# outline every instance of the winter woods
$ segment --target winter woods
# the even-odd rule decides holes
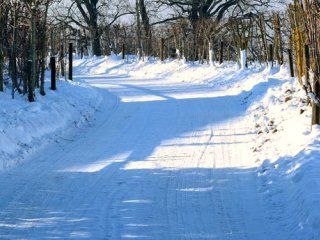
[[[11,92],[13,99],[16,92],[20,94],[27,94],[30,102],[35,101],[35,89],[38,88],[41,95],[45,95],[44,85],[45,71],[45,61],[47,50],[46,38],[48,25],[47,20],[49,5],[53,2],[50,0],[32,0],[26,1],[13,0],[11,1],[2,1],[0,5],[0,54],[0,90],[4,90],[4,86],[11,88]]]
[[[66,79],[68,69],[68,47],[72,43],[71,53],[78,57],[111,55],[110,54],[135,55],[140,59],[158,58],[162,60],[169,58],[205,64],[222,63],[226,61],[236,61],[243,70],[253,63],[270,67],[284,65],[291,66],[291,74],[295,75],[309,97],[314,109],[313,123],[319,123],[318,99],[320,66],[319,51],[319,2],[315,0],[294,0],[290,5],[286,2],[259,0],[241,1],[227,0],[223,1],[209,0],[175,1],[169,0],[139,0],[125,1],[103,0],[0,0],[0,91],[10,92],[13,98],[17,94],[25,94],[30,102],[35,101],[37,94],[46,95],[45,72],[50,66],[50,57],[56,57],[56,76]]]

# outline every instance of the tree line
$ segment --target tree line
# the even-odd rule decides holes
[[[130,54],[136,55],[138,59],[151,57],[174,58],[211,64],[215,61],[238,61],[243,69],[251,62],[272,66],[290,63],[291,74],[296,76],[307,94],[314,107],[313,123],[319,123],[320,114],[318,108],[320,62],[319,47],[319,2],[315,0],[295,0],[290,4],[267,0],[127,0],[121,1],[109,0],[0,0],[0,91],[4,91],[4,86],[11,90],[12,98],[16,94],[27,94],[29,101],[35,101],[36,91],[45,96],[45,71],[48,64],[48,57],[53,56],[57,57],[57,75],[65,76],[66,46],[73,42],[74,54],[81,56],[98,56],[122,53],[123,57]]]

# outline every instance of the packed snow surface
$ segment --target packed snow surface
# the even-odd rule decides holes
[[[0,146],[2,161],[13,164],[4,164],[0,173],[0,239],[174,239],[229,239],[233,240],[294,239],[320,239],[320,169],[318,161],[320,155],[319,128],[310,128],[310,108],[307,104],[305,95],[294,79],[289,79],[287,69],[277,67],[273,69],[254,67],[243,69],[232,63],[211,66],[172,61],[168,62],[123,60],[113,57],[75,60],[75,84],[60,82],[59,92],[51,93],[31,104],[19,99],[12,101],[4,94],[0,95],[2,107],[0,118],[1,135]],[[34,149],[38,143],[49,140],[49,144],[41,149]],[[27,154],[18,153],[27,151],[24,146],[35,150]]]

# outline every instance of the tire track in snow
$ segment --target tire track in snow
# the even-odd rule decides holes
[[[128,196],[128,192],[126,191],[128,182],[125,185],[118,188],[113,192],[113,198],[112,196],[113,201],[109,201],[109,203],[108,203],[110,207],[113,211],[111,217],[109,214],[109,222],[113,222],[113,225],[116,225],[115,229],[111,229],[109,234],[111,239],[122,239],[121,234],[123,226],[123,224],[121,221],[115,222],[118,218],[113,216],[118,216],[116,215],[120,213],[122,207],[121,203],[126,200],[126,198],[130,196]],[[134,135],[130,134],[130,135],[135,137],[134,138],[129,140],[136,144],[134,144],[132,149],[133,153],[137,147],[140,143],[140,140],[145,138],[147,134],[146,133],[146,128],[142,128],[144,129],[142,131],[138,131],[139,133],[138,135]],[[148,117],[152,109],[149,109],[150,111],[145,112],[141,110],[145,117],[143,120],[144,121],[141,125],[141,121],[139,124],[142,126],[147,126],[148,121]],[[138,123],[133,121],[127,126],[128,129],[132,128],[136,128],[135,127],[134,125]],[[121,179],[125,179],[124,173],[120,171],[117,172],[119,178]],[[127,135],[127,131],[124,131],[124,133],[120,139],[126,139],[125,135]],[[134,185],[138,184],[136,182],[130,183],[133,184]],[[126,187],[123,190],[122,187]],[[114,203],[118,203],[115,206]],[[132,158],[131,161],[133,160]]]

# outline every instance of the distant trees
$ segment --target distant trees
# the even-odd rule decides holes
[[[93,55],[100,56],[103,54],[102,39],[103,35],[107,35],[107,39],[105,39],[107,43],[107,48],[112,49],[109,36],[111,30],[111,26],[116,23],[118,19],[126,15],[133,14],[133,12],[129,10],[129,5],[127,1],[98,0],[72,0],[70,5],[64,6],[67,10],[61,11],[62,13],[56,16],[56,21],[67,24],[69,28],[73,29],[77,28],[84,31],[85,36],[87,43],[91,46],[86,46]]]
[[[209,55],[211,62],[214,57],[213,52],[214,45],[218,46],[221,41],[220,36],[228,27],[228,23],[233,24],[242,19],[253,19],[254,16],[258,16],[262,12],[262,8],[268,6],[270,1],[262,0],[241,1],[237,0],[192,0],[188,1],[172,0],[156,0],[160,7],[164,5],[175,9],[176,14],[174,20],[183,18],[188,20],[188,34],[192,43],[193,44],[188,47],[192,49],[192,56],[189,57],[194,61],[201,59],[203,55]],[[203,53],[204,46],[208,46],[207,49],[209,49],[208,53]],[[246,46],[243,43],[240,48]],[[207,42],[203,42],[205,38]],[[230,42],[228,39],[226,42]]]
[[[45,62],[46,52],[46,46],[45,41],[47,21],[46,20],[49,6],[52,0],[25,0],[21,1],[16,0],[2,1],[0,5],[0,39],[0,90],[3,90],[4,78],[3,66],[8,66],[6,70],[12,81],[11,80],[12,97],[14,97],[15,92],[22,93],[28,93],[28,97],[29,101],[34,101],[35,92],[34,92],[36,87],[40,87],[40,93],[44,96],[44,73],[45,69],[44,64],[39,64]],[[39,75],[41,71],[41,85],[39,81]]]
[[[150,57],[173,58],[212,64],[218,59],[221,64],[224,60],[240,62],[243,69],[251,62],[259,62],[260,64],[281,65],[286,61],[285,52],[292,53],[289,58],[294,59],[294,68],[291,73],[296,75],[308,94],[309,98],[314,100],[314,123],[320,123],[319,82],[320,69],[319,19],[319,0],[294,0],[294,4],[280,9],[272,7],[272,0],[190,0],[186,1],[180,0],[72,0],[68,1],[54,0],[0,0],[0,92],[10,90],[13,97],[17,94],[27,94],[29,101],[35,101],[37,89],[41,95],[45,95],[45,73],[48,56],[57,57],[57,75],[65,76],[66,68],[66,50],[69,43],[74,43],[75,53],[82,57],[107,55],[113,53],[118,54],[122,51],[123,58],[126,54],[137,54]]]
[[[29,20],[29,23],[27,23],[29,30],[29,37],[30,41],[29,46],[30,52],[29,52],[27,61],[32,63],[25,65],[27,77],[28,98],[30,102],[35,101],[35,94],[34,92],[36,87],[40,88],[40,94],[45,96],[44,83],[44,74],[45,68],[46,48],[46,36],[48,8],[52,0],[24,0],[26,15]],[[14,67],[15,69],[16,55],[14,55],[13,59]],[[14,32],[13,36],[15,36],[16,27],[14,28]],[[17,47],[12,47],[14,53],[16,48]],[[15,40],[13,40],[13,44],[15,45]],[[28,68],[31,65],[31,69]],[[40,79],[39,74],[41,77]]]
[[[1,12],[0,19],[0,91],[3,92],[4,88],[3,90],[4,81],[3,74],[4,56],[4,49],[5,43],[4,45],[6,33],[8,22],[8,18],[9,6],[3,2],[0,2],[0,14]]]
[[[220,60],[224,55],[219,53],[222,40],[229,60],[237,58],[239,48],[245,48],[249,47],[248,39],[254,35],[255,22],[258,18],[260,8],[269,1],[261,0],[242,1],[234,0],[192,0],[188,1],[172,0],[137,0],[133,1],[97,0],[73,0],[69,1],[53,0],[15,0],[7,1],[1,0],[0,33],[0,91],[3,91],[4,81],[4,75],[10,77],[11,81],[12,97],[17,92],[27,94],[29,101],[35,101],[35,90],[39,89],[40,95],[45,95],[44,82],[47,57],[58,54],[58,65],[57,74],[65,75],[65,50],[68,42],[74,42],[75,52],[84,55],[99,56],[112,53],[118,53],[124,49],[129,53],[147,56],[160,56],[160,45],[163,57],[175,57],[189,61],[212,62],[219,56]],[[253,43],[261,40],[253,41],[250,50],[253,59],[259,56]],[[276,39],[281,39],[279,32]]]

